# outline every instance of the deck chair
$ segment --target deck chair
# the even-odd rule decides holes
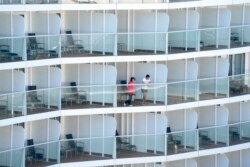
[[[10,46],[8,45],[0,45],[0,60],[1,62],[5,62],[8,61],[9,57],[8,55],[10,52]]]
[[[36,34],[34,33],[28,33],[28,37],[29,35],[27,42],[27,55],[29,60],[36,59],[37,55],[40,54],[45,54],[45,48],[44,43],[38,43],[36,38]]]
[[[82,103],[87,100],[87,97],[85,92],[79,93],[79,92],[76,86],[77,86],[76,83],[77,82],[70,82],[71,90],[72,94],[72,98],[74,98],[77,103]]]
[[[6,96],[0,96],[0,111],[1,113],[5,113],[7,117],[8,113],[8,97]]]
[[[136,145],[131,144],[127,138],[126,137],[126,141],[125,138],[123,138],[119,137],[119,134],[117,130],[116,129],[116,133],[115,137],[116,135],[116,140],[117,148],[120,150],[124,149],[128,150],[132,150],[136,151]]]
[[[120,100],[123,100],[124,98],[124,101],[127,100],[127,94],[128,96],[127,89],[127,81],[125,80],[120,80],[120,91],[119,96],[120,94]]]
[[[66,134],[65,136],[68,141],[68,148],[73,150],[75,153],[75,154],[82,153],[84,154],[84,142],[78,142],[73,140],[73,135],[71,134]]]
[[[36,86],[34,85],[30,86],[28,86],[27,89],[29,92],[27,92],[27,108],[33,108],[33,109],[37,108],[41,108],[42,106],[42,97],[39,98],[39,95],[37,95]]]
[[[167,142],[169,145],[173,145],[175,148],[176,150],[182,143],[182,136],[176,135],[171,134],[171,128],[169,127],[167,127],[167,133],[168,135]]]
[[[81,104],[87,100],[87,95],[85,91],[83,91],[79,92],[77,88],[76,82],[70,82],[70,86],[71,87],[67,88],[67,94],[65,94],[65,95],[61,100],[62,104],[66,104],[67,105],[69,101],[71,106],[74,103]]]
[[[28,146],[26,150],[27,150],[26,153],[26,159],[33,160],[42,160],[46,157],[44,157],[45,154],[44,149],[40,148],[36,148],[34,145],[34,143],[33,139],[28,139],[27,142],[27,146]]]
[[[211,142],[211,140],[208,136],[208,131],[204,130],[200,130],[199,133],[199,143],[201,144],[205,144]]]
[[[229,136],[230,142],[237,140],[241,139],[240,138],[240,132],[238,127],[234,127],[233,126],[229,127]]]
[[[82,45],[82,40],[74,40],[72,35],[72,31],[66,31],[67,36],[66,37],[66,46],[65,46],[67,51],[69,51],[73,52],[73,53],[77,51],[78,52],[80,52],[84,50],[83,43]]]

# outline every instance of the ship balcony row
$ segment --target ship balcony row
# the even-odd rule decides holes
[[[210,50],[227,49],[241,47],[245,47],[250,45],[250,39],[248,34],[250,31],[250,26],[238,26],[240,27],[223,28],[180,31],[165,33],[139,33],[117,34],[80,34],[60,35],[38,36],[17,37],[9,38],[0,38],[0,63],[10,62],[32,60],[57,58],[62,57],[88,57],[105,55],[108,56],[142,55],[160,55],[182,53],[203,51]]]
[[[166,3],[183,2],[187,2],[198,1],[202,1],[200,0],[128,0],[130,1],[124,0],[2,0],[0,1],[2,5],[11,4],[73,4],[77,3],[84,4],[106,4],[129,3]]]
[[[51,130],[46,140],[38,135],[34,130],[43,125],[47,125],[39,121],[35,122],[31,122],[33,130],[28,131],[29,137],[24,139],[24,128],[21,126],[13,126],[4,129],[12,128],[14,132],[13,136],[18,137],[12,141],[15,147],[9,148],[11,140],[8,141],[4,140],[10,136],[5,132],[5,136],[0,144],[1,148],[0,153],[0,166],[7,166],[19,167],[26,166],[35,166],[39,165],[46,166],[60,163],[79,162],[99,160],[104,160],[126,158],[151,157],[162,156],[167,156],[186,153],[197,153],[211,149],[215,152],[211,154],[221,153],[217,149],[229,148],[231,146],[238,146],[242,144],[250,142],[250,122],[244,122],[223,126],[218,126],[206,128],[198,128],[194,130],[188,130],[175,132],[171,132],[170,127],[166,128],[166,133],[153,134],[119,135],[118,131],[114,129],[114,127],[104,132],[105,137],[96,135],[101,131],[90,130],[93,136],[89,137],[77,137],[70,133],[62,134],[60,139],[54,140],[58,133],[52,134],[56,126],[61,124],[55,120],[49,120]],[[45,126],[41,128],[38,131],[44,133],[44,129],[49,127]],[[110,130],[113,134],[107,132]],[[31,137],[38,136],[35,138]]]
[[[0,126],[0,133],[4,134],[0,140],[0,149],[3,155],[19,149],[23,150],[27,147],[27,152],[25,156],[28,164],[32,164],[37,161],[58,162],[60,158],[62,162],[95,160],[94,158],[106,159],[125,158],[129,158],[145,156],[160,156],[173,155],[181,153],[204,151],[208,150],[210,155],[222,150],[223,149],[228,150],[228,146],[233,146],[236,150],[242,149],[242,145],[248,147],[249,138],[250,134],[249,129],[250,118],[249,111],[250,101],[240,102],[221,105],[215,105],[200,107],[189,109],[164,112],[149,112],[102,114],[80,115],[64,116],[47,119],[33,120],[17,123],[12,125]],[[37,154],[33,155],[33,160],[29,152],[29,148],[37,150]],[[5,162],[10,163],[10,159],[5,158],[5,156],[1,156]],[[216,148],[213,153],[211,148]],[[56,145],[54,149],[52,142]],[[7,166],[5,163],[0,165]],[[73,146],[71,141],[74,141]]]
[[[131,167],[131,166],[136,167],[167,167],[171,166],[176,167],[214,167],[218,166],[223,167],[235,166],[248,167],[250,163],[248,162],[249,149],[244,149],[246,150],[232,152],[228,153],[220,153],[215,155],[201,156],[197,158],[191,158],[178,160],[170,161],[164,162],[166,161],[161,161],[152,163],[148,162],[147,163],[143,162],[134,164],[132,161],[130,165],[126,164],[126,166]],[[115,164],[117,165],[101,166],[97,166],[100,167],[119,167],[123,165],[119,165]]]
[[[23,92],[9,93],[0,95],[0,107],[1,119],[20,116],[53,111],[59,110],[76,109],[115,107],[124,107],[124,103],[128,96],[126,84],[108,85],[77,86],[75,82],[74,82],[68,84],[74,84],[70,86],[56,88],[39,89],[34,85],[27,86],[27,91]],[[221,77],[205,79],[200,79],[187,81],[164,83],[155,83],[149,85],[148,94],[146,104],[142,104],[142,94],[141,89],[143,85],[139,84],[135,84],[135,91],[134,100],[132,103],[133,106],[162,106],[185,103],[224,98],[246,95],[250,93],[250,85],[249,74],[229,77]]]
[[[250,8],[248,4],[246,5],[219,7],[207,7],[194,9],[172,10],[163,11],[159,10],[109,10],[99,11],[95,10],[91,11],[80,10],[74,11],[68,10],[44,12],[23,11],[10,13],[6,12],[0,13],[0,25],[2,29],[0,36],[0,62],[20,61],[64,57],[82,57],[106,55],[108,56],[133,55],[162,55],[179,53],[196,52],[210,50],[226,49],[249,46],[250,42],[250,16]]]

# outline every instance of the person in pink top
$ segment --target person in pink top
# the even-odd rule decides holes
[[[128,96],[128,100],[125,101],[124,105],[127,106],[125,105],[129,106],[132,106],[132,103],[131,105],[133,95],[135,95],[135,87],[134,83],[135,81],[135,77],[131,77],[129,83],[128,81],[127,90]]]

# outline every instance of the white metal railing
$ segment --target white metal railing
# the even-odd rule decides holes
[[[62,109],[83,108],[94,108],[91,104],[95,103],[100,104],[104,107],[106,106],[113,107],[121,107],[127,98],[127,84],[117,84],[113,85],[102,85],[80,86],[66,86],[51,88],[43,88],[39,89],[39,87],[35,90],[31,90],[16,92],[0,93],[0,112],[6,116],[1,119],[19,116],[33,114],[37,111],[39,113],[54,111]],[[226,98],[250,94],[250,83],[249,74],[242,74],[228,77],[222,77],[206,78],[194,80],[183,81],[163,83],[152,83],[148,85],[148,96],[147,98],[149,105],[162,105],[162,106],[207,100],[222,98]],[[141,101],[141,89],[144,84],[135,84],[135,98],[137,101]],[[139,102],[138,102],[137,106],[143,105]],[[125,96],[125,100],[121,98]]]
[[[80,54],[84,56],[94,56],[99,54],[104,55],[123,55],[127,53],[132,53],[137,55],[160,54],[166,54],[192,52],[203,50],[220,49],[226,49],[249,46],[250,44],[248,38],[244,33],[250,31],[250,25],[241,25],[236,26],[213,28],[202,28],[191,30],[183,30],[164,32],[137,32],[127,33],[123,32],[111,33],[91,33],[75,34],[41,35],[17,37],[10,37],[4,36],[0,37],[0,62],[7,62],[55,58],[67,56],[73,57]],[[82,41],[74,44],[69,44],[68,39],[69,35],[75,41]],[[31,42],[36,39],[37,47]],[[21,45],[24,47],[17,47]]]
[[[89,4],[111,4],[136,3],[167,3],[184,2],[200,1],[202,0],[135,0],[131,1],[121,0],[0,0],[0,4],[4,5],[21,4],[66,4],[70,3]]]

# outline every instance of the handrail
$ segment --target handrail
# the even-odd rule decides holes
[[[196,32],[210,30],[215,30],[228,29],[237,28],[250,27],[250,24],[244,24],[240,25],[234,26],[214,27],[204,28],[191,29],[175,30],[171,30],[167,32],[166,31],[154,32],[156,31],[148,32],[110,32],[105,32],[83,33],[76,33],[68,34],[64,33],[58,34],[37,34],[34,36],[30,36],[26,35],[22,36],[0,36],[0,39],[8,39],[23,38],[38,37],[36,38],[43,37],[50,37],[67,36],[80,36],[97,35],[133,35],[137,35],[154,34],[164,34],[179,33],[192,32]]]
[[[158,87],[164,87],[168,85],[177,84],[188,83],[204,81],[209,80],[214,80],[227,79],[241,77],[246,77],[250,76],[250,73],[246,73],[248,74],[240,74],[231,76],[221,77],[216,77],[197,79],[184,81],[180,81],[161,83],[152,83],[148,84],[150,90]],[[0,97],[3,96],[7,96],[11,95],[27,93],[32,92],[38,92],[54,90],[61,89],[69,89],[73,87],[71,86],[57,86],[59,87],[43,88],[38,88],[35,90],[31,90],[12,92],[4,93],[0,93]],[[109,84],[105,85],[99,84],[94,85],[92,84],[93,85],[73,86],[76,88],[85,88],[102,87],[118,87],[127,86],[127,84]],[[134,86],[136,87],[141,86],[144,84],[135,83]],[[119,93],[119,91],[115,91],[118,93]],[[120,91],[123,92],[125,91]]]
[[[181,133],[183,133],[185,136],[188,132],[189,133],[195,132],[197,135],[200,130],[204,130],[220,128],[227,128],[228,133],[229,133],[229,129],[228,128],[233,125],[239,125],[243,124],[250,123],[250,121],[245,121],[241,122],[232,124],[222,125],[209,127],[205,127],[196,129],[175,131],[168,133],[160,133],[154,134],[156,133],[142,134],[132,134],[126,135],[112,136],[108,136],[102,137],[104,136],[98,137],[84,137],[69,139],[62,139],[50,141],[46,141],[32,145],[32,146],[25,145],[24,147],[16,147],[10,148],[6,150],[0,150],[0,154],[3,153],[11,151],[19,150],[31,147],[41,146],[55,143],[71,141],[91,140],[95,140],[100,139],[100,140],[107,139],[126,138],[142,137],[157,136],[163,136],[167,137],[169,135],[177,135]]]
[[[30,5],[43,5],[60,4],[82,4],[86,5],[97,4],[129,4],[131,3],[126,3],[126,1],[122,2],[119,1],[121,0],[113,0],[113,2],[110,0],[105,0],[105,2],[102,2],[98,3],[94,0],[75,0],[70,2],[72,3],[63,3],[62,0],[41,0],[42,3],[38,3],[34,2],[35,3],[30,2],[27,0],[20,1],[20,3],[13,3],[11,2],[13,1],[9,0],[9,3],[3,3],[1,0],[0,3],[2,5],[21,5],[25,4]],[[141,1],[136,3],[139,4],[147,4],[154,3],[152,4],[159,3],[179,3],[179,1],[177,2],[173,2],[170,0],[162,0],[159,2],[155,2],[157,1],[152,0],[152,2],[144,2],[143,0],[139,0]],[[183,0],[180,2],[186,2],[199,1],[203,1],[201,0]]]

